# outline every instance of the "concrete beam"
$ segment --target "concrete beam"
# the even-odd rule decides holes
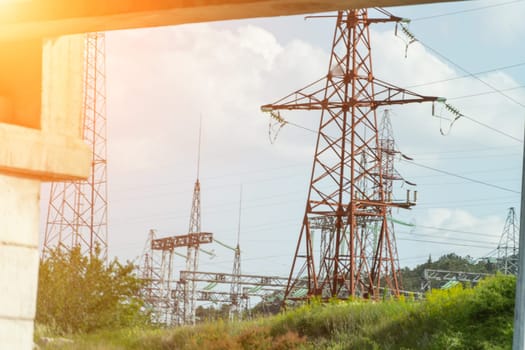
[[[22,37],[55,36],[78,33],[171,25],[189,23],[261,17],[283,16],[323,12],[352,8],[399,6],[462,0],[157,0],[153,1],[105,0],[0,0],[0,40],[18,39]]]
[[[42,180],[85,179],[89,174],[92,157],[90,149],[82,140],[82,105],[84,34],[50,39],[29,39],[5,42],[0,47],[0,268],[0,349],[32,350],[33,320],[35,315],[38,271],[38,240],[40,184]]]
[[[81,130],[84,35],[77,35],[44,40],[35,39],[5,42],[0,48],[0,173],[46,180],[80,179],[89,176],[91,156],[89,148],[82,140]]]

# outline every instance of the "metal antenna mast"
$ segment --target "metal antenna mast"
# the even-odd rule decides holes
[[[232,273],[233,277],[232,283],[230,287],[231,303],[229,313],[229,319],[232,320],[237,316],[240,319],[242,315],[242,309],[241,300],[242,292],[240,283],[241,269],[241,262],[240,241],[241,223],[242,201],[242,185],[240,189],[239,208],[239,215],[237,239],[237,244],[235,250],[233,269]]]
[[[511,207],[508,212],[503,231],[497,249],[497,266],[500,273],[517,275],[518,271],[519,249],[519,225],[518,225],[515,213],[515,209]]]
[[[369,18],[367,9],[352,9],[338,12],[328,72],[326,76],[272,104],[261,106],[262,111],[270,112],[273,118],[282,120],[278,110],[321,110],[321,115],[305,213],[285,294],[285,300],[295,300],[318,296],[324,298],[357,296],[377,298],[383,286],[395,295],[399,295],[400,287],[395,264],[395,245],[387,221],[389,207],[410,208],[414,203],[408,199],[402,202],[396,202],[388,198],[385,189],[384,176],[376,111],[380,107],[399,104],[439,101],[437,97],[423,96],[377,79],[373,76],[369,24],[403,21],[379,8],[386,18]],[[314,246],[312,220],[328,219],[321,223],[333,222],[328,241],[324,242],[326,249],[318,265],[314,260]],[[377,229],[377,241],[371,249],[367,247],[370,236]],[[373,257],[367,257],[367,251],[373,251]]]
[[[43,257],[52,248],[59,246],[69,249],[79,245],[83,254],[92,255],[96,253],[95,249],[100,249],[100,256],[107,261],[107,177],[106,162],[107,158],[106,135],[105,33],[87,33],[85,43],[84,60],[83,139],[91,146],[93,157],[90,176],[86,181],[63,182],[53,182],[51,186],[43,248]]]

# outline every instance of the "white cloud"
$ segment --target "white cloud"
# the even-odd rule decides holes
[[[491,88],[474,78],[457,79],[435,84],[410,88],[410,86],[449,79],[467,74],[437,58],[417,42],[411,45],[408,50],[408,58],[403,58],[403,43],[395,38],[392,31],[384,32],[374,32],[374,58],[376,77],[410,89],[424,95],[450,98],[448,102],[464,114],[481,122],[495,127],[516,137],[521,138],[522,108],[498,93],[493,93],[481,98],[471,98],[453,99],[457,97],[461,97],[479,93],[494,92]],[[459,144],[480,144],[481,139],[484,147],[508,145],[517,143],[490,130],[465,119],[458,119],[448,137],[442,137],[439,131],[441,127],[445,133],[448,129],[449,122],[431,117],[431,107],[422,105],[396,107],[395,133],[400,137],[398,141],[408,147],[408,151],[426,148],[425,144],[441,145],[446,149],[448,144],[457,149]],[[484,81],[499,90],[515,87],[521,85],[505,72],[495,72],[479,77]],[[522,89],[506,93],[518,100],[525,101],[525,93]],[[455,117],[437,103],[435,112],[449,119]]]
[[[179,218],[188,214],[195,171],[199,114],[204,116],[201,177],[210,179],[203,182],[203,216],[206,224],[228,243],[234,240],[237,215],[236,201],[239,182],[247,183],[247,199],[293,192],[306,193],[316,135],[288,126],[283,129],[276,144],[272,146],[268,143],[267,119],[259,110],[259,106],[276,100],[324,75],[327,69],[329,53],[306,41],[292,40],[285,44],[267,30],[251,25],[224,30],[206,24],[134,31],[108,33],[108,98],[110,133],[110,159],[112,188],[119,187],[112,195],[121,202],[111,212],[115,220],[114,246],[126,255],[126,241],[141,247],[149,227],[160,227],[166,232],[184,232],[188,220]],[[448,137],[439,134],[440,120],[432,117],[430,104],[395,107],[393,121],[398,145],[408,154],[464,148],[487,147],[515,144],[492,132],[460,118]],[[451,78],[461,74],[416,43],[409,48],[408,57],[404,59],[404,44],[389,32],[373,31],[374,74],[380,79],[404,86]],[[290,201],[285,197],[248,211],[242,221],[254,226],[274,222],[267,229],[248,234],[245,256],[283,255],[273,260],[282,267],[289,264],[305,203]],[[450,102],[462,112],[520,137],[520,109],[497,94],[483,99],[463,99]],[[476,232],[500,232],[502,225],[501,216],[480,217],[464,210],[445,208],[427,212],[418,217],[418,223]],[[415,88],[421,94],[452,97],[481,92],[489,89],[473,78]],[[319,113],[286,113],[285,118],[315,129],[319,120]],[[501,89],[518,85],[512,77],[504,73],[492,73],[482,78]],[[436,191],[426,188],[420,190],[426,198],[445,194],[446,186]],[[425,163],[438,166],[447,165],[437,155],[428,157]],[[434,245],[417,247],[419,253],[437,252]],[[138,200],[126,200],[126,187]],[[525,95],[514,92],[512,96],[525,100]],[[278,169],[267,174],[259,170],[268,168]],[[285,171],[291,164],[299,164],[293,171]],[[255,262],[250,265],[256,269],[261,262]],[[286,226],[279,223],[288,220]]]
[[[416,220],[416,228],[413,234],[413,238],[429,241],[444,242],[448,244],[439,245],[423,242],[422,245],[437,258],[445,252],[455,252],[459,255],[469,255],[475,258],[481,257],[489,253],[496,248],[502,231],[504,222],[501,215],[477,216],[466,210],[462,209],[441,208],[427,209],[425,214]]]
[[[421,224],[426,226],[443,227],[449,228],[455,230],[482,232],[493,235],[493,237],[498,237],[503,227],[503,223],[500,216],[494,215],[482,217],[477,217],[462,209],[438,208],[428,210],[425,217],[421,219]],[[446,235],[452,236],[456,235],[453,233],[447,233]]]
[[[203,137],[201,175],[203,179],[203,223],[225,241],[231,243],[235,236],[236,205],[223,205],[225,198],[234,203],[239,182],[245,183],[247,196],[273,195],[267,188],[275,188],[275,196],[286,182],[305,189],[304,178],[308,178],[313,136],[292,128],[283,130],[278,143],[273,146],[269,144],[267,132],[267,117],[259,111],[259,106],[278,98],[322,75],[327,58],[325,53],[310,44],[296,40],[282,46],[270,32],[253,26],[245,26],[232,30],[219,30],[210,25],[194,25],[139,31],[107,33],[108,100],[110,136],[109,151],[111,203],[115,203],[112,210],[112,246],[117,254],[129,254],[130,246],[141,247],[149,228],[155,227],[166,234],[170,232],[183,233],[186,228],[195,171],[199,115],[203,114]],[[260,215],[257,209],[247,210],[247,227],[256,226],[268,216],[281,215],[283,204],[277,201],[275,205],[265,204],[264,215]],[[275,181],[259,170],[283,166],[284,170],[299,162],[305,164],[304,176],[281,176]],[[255,245],[244,250],[252,256],[261,255]],[[296,240],[295,228],[289,242]],[[313,122],[316,115],[308,115]],[[119,232],[134,232],[126,235]],[[255,237],[246,237],[247,242]]]

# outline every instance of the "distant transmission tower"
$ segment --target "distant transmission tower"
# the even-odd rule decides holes
[[[171,292],[175,285],[173,274],[173,264],[175,251],[175,247],[172,240],[166,238],[162,239],[156,238],[156,230],[150,230],[148,236],[142,257],[142,265],[140,269],[140,278],[146,283],[141,291],[141,295],[146,305],[151,311],[151,321],[156,324],[169,326],[175,323],[175,317],[173,311],[175,306],[175,302],[171,297]]]
[[[239,209],[239,217],[237,239],[237,244],[234,253],[234,259],[232,275],[233,275],[233,279],[230,288],[231,301],[229,313],[229,318],[232,322],[236,317],[241,320],[243,307],[242,302],[242,291],[240,282],[241,270],[241,260],[240,241],[241,223],[242,201],[242,186],[241,188],[240,194]]]
[[[189,234],[197,234],[201,232],[201,216],[200,193],[200,183],[198,177],[195,183],[190,217]],[[185,301],[185,322],[189,322],[191,324],[195,324],[195,281],[186,282]],[[188,241],[186,260],[186,270],[194,272],[199,270],[198,269],[199,239]]]
[[[517,275],[518,271],[519,249],[519,226],[515,214],[515,210],[512,206],[509,210],[501,237],[497,249],[497,267],[500,272],[504,274],[510,274]]]
[[[369,18],[367,9],[353,9],[338,12],[328,72],[326,76],[272,104],[262,106],[262,110],[270,113],[275,120],[282,120],[278,110],[321,110],[321,115],[305,213],[285,294],[286,300],[297,300],[317,296],[326,299],[333,297],[344,298],[351,296],[378,298],[382,290],[387,289],[386,293],[399,295],[400,286],[397,274],[396,249],[387,219],[390,207],[409,208],[416,203],[408,199],[397,202],[387,196],[386,190],[379,130],[376,114],[378,107],[400,104],[438,101],[436,97],[423,96],[379,80],[373,77],[369,26],[374,23],[397,22],[403,20],[380,9],[387,18]],[[331,221],[333,225],[320,260],[316,265],[312,220],[322,220],[318,223],[324,226]],[[327,235],[325,228],[321,233]]]
[[[186,270],[194,273],[198,271],[198,262],[200,246],[204,238],[209,236],[211,239],[211,234],[201,232],[201,208],[200,185],[199,177],[200,173],[200,159],[201,145],[202,123],[202,118],[199,129],[197,172],[197,177],[194,188],[190,218],[189,231],[188,235],[190,238],[187,244],[186,266]],[[190,324],[194,325],[196,320],[195,316],[196,302],[196,282],[193,278],[191,281],[187,281],[184,286],[184,323]]]
[[[106,97],[105,74],[105,33],[90,33],[86,35],[84,57],[83,126],[82,133],[84,141],[91,146],[93,157],[90,176],[86,181],[58,182],[52,183],[49,202],[43,248],[43,257],[47,254],[50,249],[59,246],[69,249],[76,246],[80,246],[82,253],[88,255],[95,254],[95,248],[100,249],[101,258],[107,259],[107,178],[106,161],[107,157],[106,138]]]
[[[403,181],[408,185],[415,186],[415,184],[405,180],[398,172],[395,168],[395,158],[399,155],[407,159],[411,159],[402,154],[396,147],[393,130],[390,117],[390,110],[385,109],[379,127],[379,150],[381,154],[381,167],[382,171],[384,196],[387,202],[391,202],[394,199],[393,188],[394,181]],[[399,260],[394,230],[394,224],[392,220],[392,206],[387,206],[386,211],[387,219],[386,223],[388,232],[390,232],[391,246],[392,251],[391,255],[394,267],[391,274],[398,279],[398,284],[401,288],[401,276],[399,273]],[[371,248],[375,248],[379,239],[378,234],[380,230],[374,231],[374,239]],[[418,192],[414,192],[414,203],[416,200],[415,196]],[[368,256],[374,256],[372,250],[371,254],[367,253]],[[387,256],[389,252],[385,252],[383,255]],[[382,262],[388,264],[389,261]],[[409,194],[406,195],[408,199]]]

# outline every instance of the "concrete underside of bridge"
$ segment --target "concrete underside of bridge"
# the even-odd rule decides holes
[[[154,1],[104,0],[5,0],[0,2],[0,39],[17,38],[24,36],[54,36],[77,33],[169,25],[188,23],[261,17],[282,16],[322,12],[353,8],[398,6],[428,3],[445,2],[444,0],[158,0]]]

